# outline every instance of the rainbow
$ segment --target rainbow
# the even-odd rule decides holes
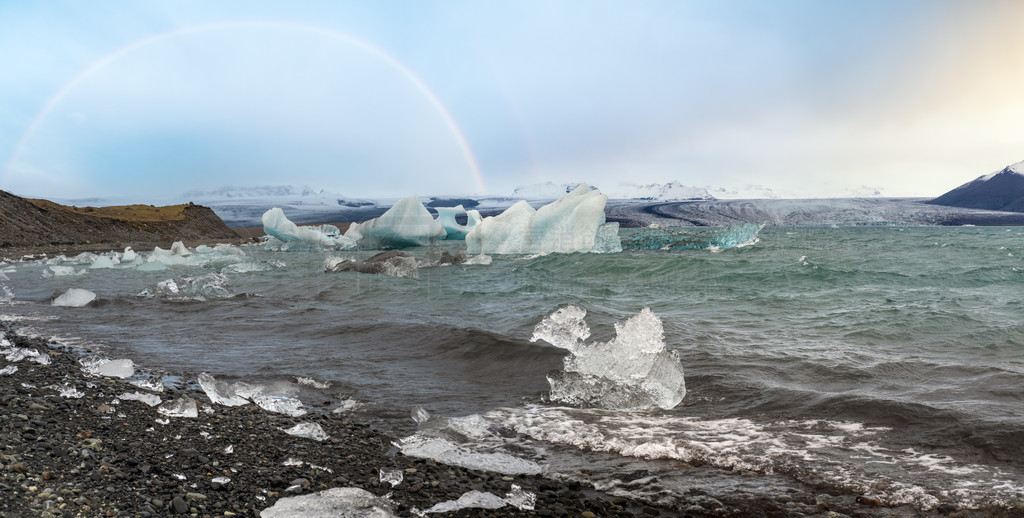
[[[166,39],[201,32],[241,28],[261,27],[290,29],[332,37],[352,45],[385,62],[400,74],[423,95],[448,127],[456,141],[467,164],[474,175],[475,183],[483,194],[487,191],[484,179],[477,161],[463,133],[449,111],[427,84],[418,75],[402,62],[384,50],[350,34],[337,30],[314,25],[279,21],[231,21],[188,26],[148,36],[130,43],[93,61],[60,87],[47,101],[33,118],[17,142],[0,177],[0,186],[5,185],[7,179],[13,171],[16,162],[26,144],[47,116],[67,94],[77,87],[80,83],[98,70],[131,52]]]

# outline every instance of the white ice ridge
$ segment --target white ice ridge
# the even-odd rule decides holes
[[[264,230],[273,240],[268,240],[267,247],[276,247],[284,250],[298,248],[305,248],[345,250],[355,248],[355,240],[340,234],[337,228],[329,225],[311,226],[299,226],[287,219],[282,209],[275,207],[263,214],[262,219]]]
[[[87,305],[91,302],[96,299],[97,295],[90,291],[78,288],[70,288],[51,302],[52,306],[69,307],[82,307]]]
[[[372,518],[391,518],[396,516],[393,511],[394,503],[385,498],[378,497],[363,489],[347,487],[329,489],[313,494],[281,498],[272,506],[260,512],[261,518],[326,518],[349,517]]]
[[[649,408],[655,406],[665,409],[672,409],[681,402],[686,393],[683,369],[677,353],[666,349],[661,321],[648,307],[623,323],[615,323],[616,337],[609,342],[583,343],[591,334],[584,319],[586,310],[570,305],[553,313],[536,326],[530,341],[542,340],[572,353],[564,359],[565,370],[548,372],[551,400],[568,404],[625,410]]]
[[[448,233],[443,226],[435,220],[416,195],[414,195],[397,202],[380,217],[361,223],[353,223],[345,233],[346,237],[358,242],[360,247],[366,249],[386,249],[428,245],[433,241],[444,238]]]
[[[604,209],[608,198],[597,190],[590,190],[586,183],[581,185],[558,200],[535,210],[525,201],[519,201],[497,216],[483,218],[466,236],[467,247],[469,254],[519,254],[589,252],[621,252],[617,223],[606,223]]]
[[[465,240],[467,235],[481,220],[481,216],[478,210],[466,210],[461,204],[454,207],[434,207],[438,214],[437,221],[445,230],[447,235],[445,239],[450,240]],[[467,225],[463,226],[458,224],[455,219],[457,215],[464,212],[467,214]]]

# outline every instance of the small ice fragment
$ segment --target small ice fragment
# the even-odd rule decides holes
[[[283,463],[284,466],[300,466],[304,464],[303,461],[289,457]]]
[[[149,394],[137,392],[131,393],[125,392],[118,397],[122,400],[133,400],[140,401],[150,406],[158,406],[161,402],[161,398],[154,394]]]
[[[353,411],[362,406],[359,402],[350,398],[345,400],[341,401],[338,407],[331,412],[337,414]]]
[[[521,510],[534,510],[536,502],[536,494],[523,490],[518,484],[512,484],[509,493],[506,494],[505,501],[509,504]]]
[[[269,395],[260,394],[252,396],[252,401],[265,410],[272,412],[279,413],[295,417],[303,416],[307,413],[302,407],[301,401],[290,396],[273,394]]]
[[[60,307],[81,307],[85,306],[96,299],[96,294],[90,291],[78,288],[70,288],[63,294],[54,299],[51,304]]]
[[[90,356],[78,360],[82,367],[82,371],[89,376],[128,378],[132,376],[135,371],[133,362],[129,359],[122,359],[112,360],[96,356]]]
[[[130,380],[129,383],[137,387],[154,392],[163,392],[164,386],[162,378],[158,376],[142,379],[138,379]]]
[[[418,405],[412,408],[411,415],[412,419],[418,424],[423,423],[430,419],[430,414],[422,406]]]
[[[155,419],[155,422],[162,425],[166,425],[170,423],[170,420],[166,418],[159,418]]]
[[[330,388],[331,384],[327,382],[319,382],[311,378],[303,377],[297,377],[298,384],[312,387],[316,389],[323,390]]]
[[[317,423],[303,422],[283,431],[288,434],[299,437],[310,438],[321,442],[329,437],[323,430],[321,426]]]
[[[223,485],[221,486],[228,484],[232,480],[228,477],[222,476],[218,476],[220,477],[214,477],[211,481],[211,482],[216,484]]]
[[[83,397],[85,394],[69,384],[65,384],[63,387],[59,387],[58,391],[61,396],[67,398],[72,398],[77,399]]]
[[[212,402],[226,406],[241,406],[249,403],[248,399],[238,395],[235,386],[222,381],[218,381],[211,375],[205,372],[198,375],[198,381],[201,387],[208,396]]]
[[[18,368],[16,365],[8,365],[8,366],[2,369],[0,369],[0,375],[9,375],[14,373],[17,372]]]
[[[178,473],[180,474],[175,474],[173,475],[176,479],[181,480],[185,480],[188,478],[183,474]]]
[[[382,468],[379,472],[379,476],[380,482],[385,482],[390,483],[392,487],[396,487],[403,482],[404,478],[402,470],[394,469],[387,470]]]
[[[198,417],[198,409],[195,400],[188,397],[184,397],[177,399],[168,401],[162,404],[158,408],[158,412],[169,417],[179,417],[194,418]]]
[[[234,452],[233,445],[228,445],[223,451],[223,453],[227,454],[231,454]]]
[[[37,388],[36,385],[22,382],[21,386],[28,389],[33,389]]]
[[[505,500],[492,493],[473,490],[463,494],[457,501],[447,501],[436,504],[430,508],[423,511],[425,513],[446,513],[468,508],[497,509],[506,506]]]
[[[260,517],[265,518],[322,518],[345,517],[394,518],[393,503],[386,498],[378,497],[362,489],[348,487],[344,488],[333,488],[316,493],[279,499],[274,505],[260,512]]]

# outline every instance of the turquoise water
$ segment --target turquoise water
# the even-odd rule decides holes
[[[39,260],[5,265],[14,301],[0,307],[5,319],[18,321],[21,331],[98,349],[112,357],[127,357],[150,369],[188,377],[204,371],[226,380],[285,383],[306,376],[332,385],[327,390],[295,385],[299,398],[328,412],[348,397],[365,404],[356,412],[399,435],[415,433],[409,410],[419,404],[437,416],[474,418],[502,437],[502,445],[478,436],[464,446],[491,449],[508,446],[553,473],[573,473],[581,451],[594,482],[607,489],[663,500],[694,490],[678,473],[680,464],[755,471],[766,479],[758,489],[718,488],[722,491],[765,491],[804,483],[877,496],[889,504],[929,509],[945,503],[964,508],[1006,504],[1024,496],[1024,405],[1024,229],[1017,227],[768,228],[761,230],[755,245],[719,250],[628,250],[620,253],[495,257],[491,264],[421,268],[418,279],[322,272],[327,256],[370,256],[372,252],[271,252],[244,246],[245,256],[159,271],[89,270],[80,275],[43,278],[48,266]],[[649,306],[664,324],[666,345],[677,351],[685,367],[688,395],[673,411],[617,412],[562,407],[545,402],[546,372],[560,369],[564,350],[528,341],[535,325],[550,313],[571,303],[586,310],[594,341],[613,337],[612,325]],[[222,273],[205,301],[138,295],[168,279],[194,278]],[[51,308],[50,297],[72,286],[95,291],[100,301],[84,308]],[[638,464],[660,477],[642,487],[626,483],[622,471]]]

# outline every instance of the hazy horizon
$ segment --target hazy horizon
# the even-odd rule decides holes
[[[1015,90],[1024,72],[1024,49],[1015,43],[1015,28],[1024,17],[1024,4],[1003,0],[964,3],[951,0],[723,2],[421,2],[406,4],[355,2],[205,2],[151,0],[113,6],[60,1],[43,4],[7,2],[0,7],[0,187],[20,195],[67,199],[114,196],[156,199],[231,185],[306,185],[356,198],[400,198],[411,194],[510,195],[515,186],[585,181],[606,189],[621,183],[668,183],[730,191],[765,191],[783,198],[849,197],[876,192],[885,197],[932,197],[1022,159],[1024,100]]]

